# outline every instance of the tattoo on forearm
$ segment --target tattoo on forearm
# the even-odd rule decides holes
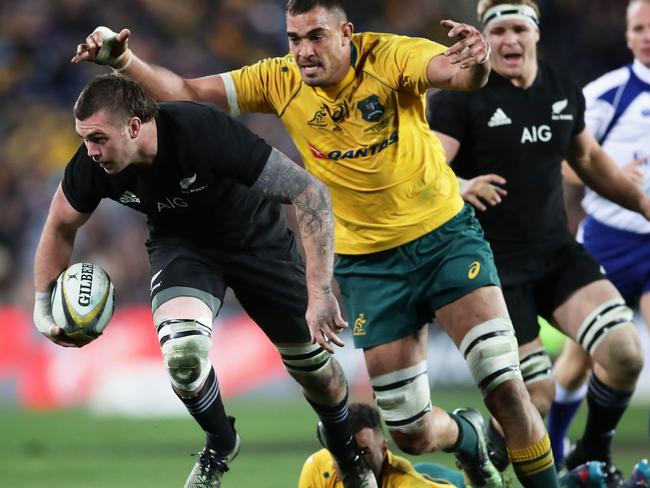
[[[279,151],[273,149],[267,161],[266,165],[252,189],[259,191],[267,198],[284,203],[291,203],[295,206],[298,223],[303,239],[317,235],[325,235],[325,247],[321,252],[331,252],[333,245],[333,224],[331,215],[329,194],[323,184],[314,179],[308,172],[297,165]]]

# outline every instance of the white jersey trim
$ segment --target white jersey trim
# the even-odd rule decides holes
[[[227,99],[229,111],[230,115],[235,116],[239,116],[241,113],[238,103],[237,94],[234,83],[231,73],[221,73],[220,75],[223,80],[225,88]]]

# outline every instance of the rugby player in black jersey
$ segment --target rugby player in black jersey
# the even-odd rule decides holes
[[[554,395],[550,361],[539,339],[538,314],[581,345],[592,356],[595,366],[588,392],[589,415],[585,430],[574,452],[567,458],[567,467],[571,468],[590,459],[606,461],[609,473],[608,486],[621,486],[622,478],[611,462],[610,446],[613,433],[630,400],[643,364],[642,352],[630,310],[614,287],[601,273],[598,263],[577,244],[568,229],[563,205],[561,164],[565,157],[584,182],[607,198],[650,217],[650,202],[639,188],[622,174],[585,128],[583,95],[578,86],[537,59],[536,46],[539,39],[539,10],[534,0],[480,0],[477,13],[492,49],[493,71],[485,88],[477,92],[438,93],[432,97],[429,112],[430,125],[445,146],[447,158],[459,177],[467,179],[462,190],[464,198],[480,210],[479,219],[494,253],[506,300],[519,340],[522,373],[534,402],[543,415],[547,412]],[[497,426],[490,422],[489,431],[495,463],[504,468],[508,460]]]
[[[332,344],[344,345],[337,334],[346,326],[331,288],[333,261],[333,221],[329,193],[323,184],[213,105],[188,102],[154,103],[135,81],[118,75],[96,77],[84,88],[75,105],[76,131],[84,142],[66,167],[62,182],[54,196],[35,256],[35,323],[39,331],[60,346],[83,346],[53,324],[49,302],[52,284],[69,263],[77,229],[85,223],[103,198],[112,199],[147,215],[149,231],[148,250],[151,268],[151,299],[154,322],[173,389],[206,434],[207,441],[185,487],[218,487],[241,444],[232,419],[226,416],[214,370],[209,359],[212,323],[219,311],[227,287],[231,287],[243,307],[279,350],[287,369],[303,388],[305,396],[327,428],[328,444],[342,471],[345,487],[376,487],[374,477],[357,449],[347,415],[347,384],[339,364],[331,357]],[[293,203],[304,248],[306,265],[300,259],[292,233],[288,229],[280,203]]]

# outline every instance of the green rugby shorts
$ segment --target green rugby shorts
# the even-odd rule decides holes
[[[492,252],[471,206],[466,204],[460,212],[445,224],[413,241],[389,250],[363,255],[339,255],[335,269],[335,275],[340,288],[356,348],[368,348],[406,337],[416,332],[426,323],[431,321],[436,310],[483,286],[500,286]]]

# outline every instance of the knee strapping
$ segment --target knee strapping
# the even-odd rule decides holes
[[[211,369],[209,354],[211,343],[211,328],[195,320],[183,319],[165,320],[157,326],[157,332],[165,364],[169,373],[172,384],[178,389],[186,391],[192,391],[199,387],[208,375]]]
[[[473,327],[466,335],[461,342],[460,349],[468,364],[469,370],[485,397],[500,384],[511,379],[522,378],[519,363],[517,340],[510,320],[503,318],[495,318]]]
[[[282,361],[289,372],[293,374],[308,375],[318,375],[329,363],[332,355],[324,349],[319,344],[303,343],[305,344],[275,345],[281,355]]]
[[[613,330],[620,327],[633,324],[633,311],[628,307],[622,299],[618,298],[613,300],[603,303],[594,310],[582,323],[577,334],[577,341],[591,356],[608,333]]]
[[[389,429],[407,433],[417,430],[416,422],[431,410],[430,392],[427,371],[427,363],[424,361],[414,366],[374,377],[370,379],[377,405],[382,414],[384,421]]]
[[[543,347],[541,347],[526,354],[520,358],[520,368],[523,379],[526,384],[530,384],[539,381],[552,379],[552,362],[550,358],[546,353]]]

